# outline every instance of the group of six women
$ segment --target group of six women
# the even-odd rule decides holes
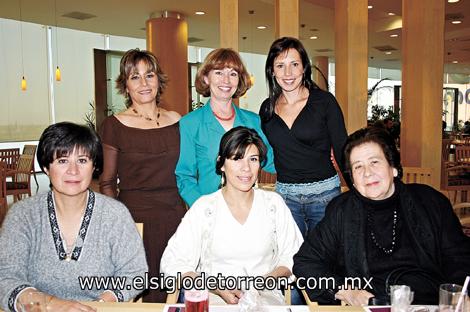
[[[42,135],[38,149],[38,161],[51,180],[51,191],[46,195],[22,202],[10,210],[0,234],[0,251],[15,259],[23,257],[21,261],[0,257],[0,276],[9,277],[0,282],[1,305],[12,310],[26,301],[27,289],[46,293],[49,304],[59,303],[73,311],[93,311],[90,307],[72,300],[122,301],[134,297],[139,292],[131,286],[127,292],[117,289],[83,292],[66,279],[51,286],[53,278],[63,275],[71,279],[81,276],[128,276],[129,280],[148,271],[150,276],[182,274],[193,277],[203,272],[209,275],[288,277],[292,275],[315,278],[333,276],[339,283],[327,289],[308,289],[309,297],[326,304],[338,299],[351,304],[366,304],[371,297],[386,298],[390,272],[398,271],[412,287],[420,287],[416,296],[420,302],[435,301],[436,285],[443,281],[459,281],[468,271],[463,264],[470,262],[470,248],[457,252],[457,245],[464,248],[470,244],[462,232],[447,200],[431,188],[419,186],[410,189],[399,181],[401,174],[400,158],[395,146],[380,130],[368,129],[357,131],[348,140],[340,107],[331,94],[317,87],[311,78],[312,70],[306,51],[298,39],[284,37],[275,41],[269,51],[265,69],[270,95],[262,104],[258,114],[239,108],[232,99],[241,96],[252,86],[249,75],[238,54],[230,49],[216,49],[207,56],[196,77],[196,91],[210,98],[205,106],[182,117],[161,107],[160,98],[168,82],[154,55],[146,51],[130,50],[122,58],[117,88],[126,98],[127,110],[104,119],[101,135],[104,164],[100,179],[100,191],[105,195],[116,198],[126,206],[132,217],[122,211],[122,205],[88,189],[93,170],[101,170],[101,146],[96,135],[80,126],[67,123],[52,125]],[[277,174],[276,193],[254,188],[261,168]],[[213,303],[237,303],[243,294],[241,290],[216,289],[210,296]],[[373,289],[350,289],[339,280],[347,276],[374,277]],[[332,154],[343,170],[352,190],[340,196],[339,177],[333,165]],[[144,301],[163,302],[167,293],[157,289],[144,291]],[[281,292],[260,292],[262,303],[282,304]],[[144,223],[143,248],[135,230],[128,228],[131,221]],[[21,220],[27,220],[24,233],[17,227]],[[31,236],[41,242],[40,247],[30,244]],[[422,202],[425,197],[433,203],[427,206]],[[48,267],[46,274],[33,273]],[[38,217],[38,206],[45,208]],[[324,218],[327,203],[331,206]],[[77,132],[87,133],[82,139]],[[105,225],[114,222],[112,229]]]

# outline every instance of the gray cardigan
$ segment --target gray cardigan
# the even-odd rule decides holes
[[[2,309],[13,310],[16,297],[25,287],[34,287],[46,293],[65,299],[88,301],[96,299],[106,288],[112,290],[120,301],[128,301],[142,291],[130,287],[132,278],[143,275],[148,270],[143,244],[132,217],[124,205],[113,199],[90,191],[87,207],[80,231],[82,239],[78,238],[71,261],[66,260],[55,217],[55,211],[52,202],[52,192],[42,193],[19,202],[10,209],[0,231],[0,301]],[[90,289],[81,289],[78,276],[115,276],[126,277],[126,287],[120,289],[110,286],[99,289],[95,285]]]

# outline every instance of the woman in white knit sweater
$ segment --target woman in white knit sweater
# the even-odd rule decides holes
[[[186,214],[176,232],[169,242],[161,260],[161,271],[168,276],[175,276],[179,273],[183,276],[196,276],[202,272],[206,276],[240,277],[244,276],[277,277],[290,277],[293,263],[293,257],[302,242],[302,237],[287,206],[278,194],[253,188],[256,182],[259,171],[266,159],[266,147],[256,131],[243,127],[236,127],[227,132],[221,140],[216,167],[217,174],[222,175],[222,188],[214,193],[203,196],[197,200]],[[243,289],[222,289],[219,284],[217,289],[212,289],[210,296],[210,304],[237,304],[243,293]],[[260,291],[262,303],[273,304],[283,304],[283,298],[280,291]]]

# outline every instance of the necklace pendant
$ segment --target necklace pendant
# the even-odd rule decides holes
[[[66,255],[65,261],[68,262],[72,261],[71,260],[71,255]]]

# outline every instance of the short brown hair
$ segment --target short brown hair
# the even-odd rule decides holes
[[[249,75],[238,53],[232,49],[228,48],[219,48],[209,53],[205,59],[203,64],[199,69],[196,76],[195,83],[197,92],[206,97],[210,96],[210,90],[209,85],[205,83],[204,76],[208,75],[210,71],[216,69],[231,68],[237,72],[239,76],[239,81],[237,89],[232,98],[237,98],[245,94],[246,92],[252,85]]]
[[[162,94],[166,87],[168,80],[167,76],[163,73],[158,60],[155,55],[148,51],[144,50],[135,49],[131,49],[126,52],[123,56],[120,62],[120,73],[116,81],[116,86],[118,93],[124,95],[126,98],[126,106],[128,107],[132,104],[132,100],[127,93],[127,81],[129,77],[133,72],[139,62],[143,61],[151,71],[157,75],[158,83],[158,88],[156,98],[157,105],[160,101],[160,98]]]

